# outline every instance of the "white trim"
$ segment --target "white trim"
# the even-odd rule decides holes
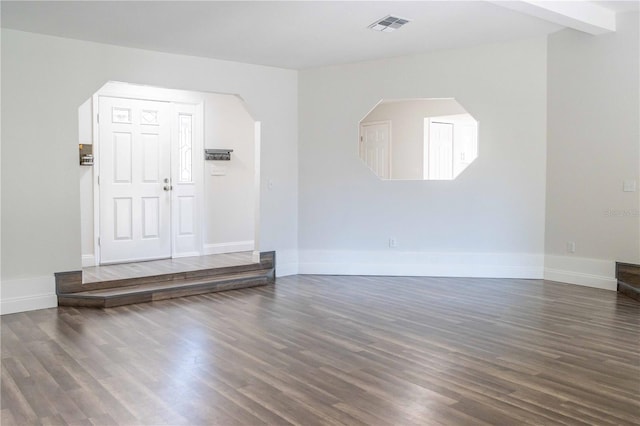
[[[615,277],[615,261],[567,256],[559,256],[547,255],[545,258],[544,279],[546,280],[597,288],[616,291],[617,287],[617,281]]]
[[[175,254],[170,258],[178,258],[193,257],[197,257],[201,256],[201,253],[197,251],[194,251],[190,252],[184,252]]]
[[[254,250],[254,241],[253,240],[249,241],[243,241],[223,243],[211,244],[204,244],[204,255],[218,254],[227,253],[237,252],[252,251]]]
[[[543,278],[543,255],[531,254],[483,253],[440,253],[418,252],[360,251],[330,251],[300,250],[299,255],[298,274],[354,275],[422,276],[463,277],[513,278],[538,279]]]
[[[83,268],[88,267],[92,267],[97,265],[96,261],[96,257],[92,254],[86,254],[81,256],[81,263]]]
[[[20,312],[57,307],[57,297],[55,293],[55,280],[53,274],[50,276],[42,276],[36,277],[2,281],[2,293],[0,301],[0,315],[10,314]]]
[[[258,260],[259,262],[260,242],[260,229],[261,189],[261,121],[255,121],[254,124],[254,207],[254,251],[258,253]],[[248,107],[242,99],[243,104],[248,112]]]
[[[99,96],[97,91],[92,97],[92,103],[93,145],[94,165],[92,166],[93,172],[93,191],[92,195],[93,199],[93,240],[95,260],[94,261],[95,265],[99,265],[101,253],[99,243],[100,227],[100,193],[99,178],[100,170],[99,165],[100,153],[99,122],[98,118],[99,104]]]

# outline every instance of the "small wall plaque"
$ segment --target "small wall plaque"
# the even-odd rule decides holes
[[[232,149],[205,149],[205,160],[209,161],[213,160],[214,161],[229,161],[231,155]]]

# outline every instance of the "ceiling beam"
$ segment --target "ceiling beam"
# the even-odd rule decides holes
[[[504,7],[570,28],[594,35],[598,35],[616,31],[616,14],[614,11],[601,6],[593,2],[580,0],[566,1],[530,1],[526,0],[514,1],[501,1],[489,0],[495,4]]]

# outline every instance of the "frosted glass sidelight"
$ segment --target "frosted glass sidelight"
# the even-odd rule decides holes
[[[179,182],[192,182],[192,163],[193,149],[192,151],[193,143],[193,115],[181,114],[179,116],[179,169],[178,178]]]

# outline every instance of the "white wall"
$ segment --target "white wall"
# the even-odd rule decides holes
[[[391,102],[383,102],[377,105],[361,122],[382,121],[387,120],[391,122],[391,179],[423,179],[424,173],[424,118],[429,117],[467,113],[465,109],[453,99],[416,99]]]
[[[88,166],[82,166],[78,164],[80,191],[80,220],[81,250],[83,266],[91,265],[95,263],[93,254],[94,252],[94,240],[93,236],[94,232],[93,195],[93,168]],[[93,145],[93,124],[92,99],[87,99],[78,109],[78,142],[82,144]]]
[[[254,174],[255,132],[254,121],[245,108],[241,100],[236,96],[208,94],[205,103],[205,148],[229,148],[234,150],[229,161],[205,161],[205,246],[220,252],[237,251],[243,242],[252,242],[254,238]],[[224,170],[225,175],[212,175],[212,169]]]
[[[80,268],[79,189],[77,183],[77,107],[108,80],[200,91],[241,94],[256,120],[262,121],[261,250],[278,249],[278,273],[319,273],[541,277],[544,263],[546,278],[611,288],[613,260],[640,261],[639,193],[622,193],[622,179],[640,179],[639,114],[638,13],[620,15],[617,33],[594,37],[567,30],[551,36],[548,42],[541,38],[302,71],[297,79],[294,71],[116,47],[2,29],[2,263],[2,313],[55,305],[52,273]],[[359,160],[356,146],[359,121],[380,98],[454,97],[481,123],[479,158],[455,181],[381,181]],[[578,243],[576,255],[565,254],[566,240]],[[389,236],[399,242],[396,250],[388,247]],[[549,153],[547,166],[547,116]]]
[[[623,180],[640,180],[640,117],[639,16],[637,12],[618,15],[616,32],[595,37],[571,30],[560,31],[549,36],[548,73],[548,147],[546,237],[546,278],[613,289],[616,284],[614,277],[614,261],[640,262],[640,203],[639,192],[623,192]],[[567,253],[566,244],[570,241],[577,243],[575,254]]]
[[[31,308],[50,306],[54,289],[53,272],[79,269],[81,252],[78,171],[78,107],[106,82],[111,80],[171,88],[219,93],[239,94],[248,104],[255,119],[261,122],[262,151],[261,158],[262,187],[261,204],[261,250],[278,249],[278,264],[281,271],[296,261],[297,231],[297,73],[290,70],[154,52],[59,38],[2,29],[2,183],[2,291],[11,298],[2,297],[2,313],[10,312],[18,301],[28,300]],[[264,187],[267,180],[272,182],[271,190]],[[31,288],[24,283],[35,283]]]
[[[413,56],[301,71],[299,76],[300,122],[299,268],[301,272],[503,276],[541,277],[543,266],[545,206],[546,134],[546,38],[538,38],[457,50],[445,50]],[[359,122],[380,99],[455,98],[481,124],[479,158],[454,181],[381,181],[359,160],[356,146]],[[388,248],[389,236],[397,239],[398,249]]]

